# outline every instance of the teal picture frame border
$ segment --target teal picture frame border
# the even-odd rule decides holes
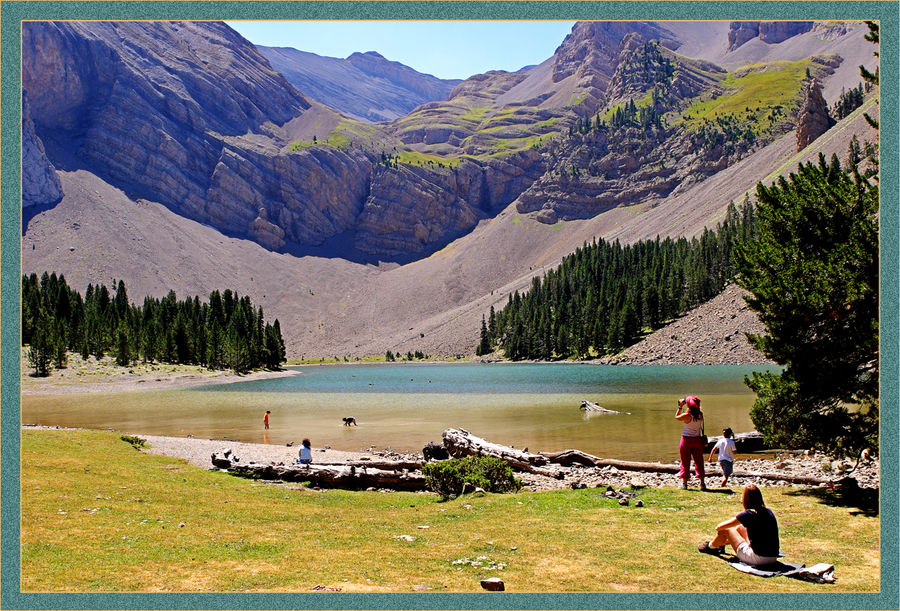
[[[702,1],[616,2],[496,1],[478,2],[396,1],[392,2],[268,1],[31,2],[0,1],[2,97],[0,101],[2,184],[0,191],[0,269],[2,273],[0,327],[2,375],[0,425],[0,464],[3,468],[0,495],[0,608],[9,609],[518,609],[896,609],[900,607],[898,532],[898,395],[900,308],[898,285],[900,228],[898,210],[898,132],[900,5],[897,1],[819,1],[710,2]],[[514,593],[443,594],[439,593],[347,594],[284,593],[156,594],[23,593],[20,589],[19,530],[20,377],[19,364],[21,221],[20,157],[21,135],[20,25],[23,20],[329,20],[445,20],[812,20],[855,19],[878,20],[881,25],[881,281],[881,501],[881,592],[869,594],[833,593],[841,585],[823,585],[819,594],[726,594]],[[700,569],[686,566],[685,575],[702,580]]]

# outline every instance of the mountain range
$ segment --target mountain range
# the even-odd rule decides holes
[[[833,127],[810,118],[860,81],[858,65],[875,66],[865,24],[849,22],[578,22],[548,60],[516,72],[492,71],[457,82],[435,79],[369,51],[338,60],[291,49],[256,47],[224,24],[213,22],[30,22],[23,24],[23,271],[63,273],[72,286],[125,279],[131,299],[175,291],[182,297],[230,287],[262,304],[269,318],[279,318],[290,356],[350,356],[415,351],[447,356],[472,354],[482,314],[586,241],[599,237],[630,241],[658,236],[693,236],[720,220],[729,201],[741,199],[755,185],[822,153],[845,156],[851,136],[875,142],[877,135],[860,114],[874,111],[872,100]],[[813,142],[798,152],[797,125]]]

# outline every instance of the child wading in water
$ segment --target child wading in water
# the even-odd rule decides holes
[[[723,436],[715,445],[712,449],[709,456],[709,462],[713,462],[713,456],[717,451],[719,455],[719,463],[723,474],[723,478],[720,485],[725,486],[729,477],[733,473],[734,455],[736,452],[736,447],[733,439],[733,432],[731,428],[726,427],[723,431]]]

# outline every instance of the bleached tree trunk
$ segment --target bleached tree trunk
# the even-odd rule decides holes
[[[552,477],[560,477],[554,470],[539,468],[548,463],[547,458],[539,454],[533,454],[511,447],[489,442],[464,430],[451,428],[444,431],[443,436],[443,443],[452,457],[458,457],[476,455],[491,456],[506,461],[512,468],[522,471]]]

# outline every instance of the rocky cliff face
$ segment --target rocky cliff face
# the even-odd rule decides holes
[[[38,187],[28,201],[53,201],[53,171],[39,156],[41,138],[61,153],[57,165],[72,159],[130,196],[162,203],[174,211],[233,236],[251,239],[270,249],[288,249],[296,245],[320,245],[336,235],[373,259],[408,260],[438,249],[515,200],[520,213],[537,212],[542,221],[589,217],[614,206],[653,202],[728,166],[751,148],[759,134],[749,136],[718,116],[688,125],[681,115],[700,95],[708,101],[727,94],[719,67],[672,53],[677,44],[668,30],[653,23],[595,22],[577,24],[551,59],[536,68],[517,72],[491,71],[460,82],[445,100],[426,102],[390,124],[366,125],[345,118],[299,93],[251,44],[223,24],[162,22],[29,22],[23,25],[23,80],[28,89],[43,92],[30,106],[35,138],[28,140],[28,184]],[[361,53],[339,62],[365,85],[377,88],[383,81],[411,96],[436,96],[448,87],[373,53]],[[773,40],[806,26],[756,25],[749,29],[758,36]],[[321,141],[306,142],[316,130]],[[320,119],[332,126],[323,134]]]
[[[26,89],[43,92],[39,100],[32,101],[32,113],[38,132],[67,148],[104,178],[134,195],[161,202],[180,213],[242,236],[248,229],[240,215],[229,214],[239,208],[252,220],[257,215],[260,201],[247,201],[236,192],[225,214],[216,201],[217,170],[236,158],[246,158],[247,145],[237,139],[266,132],[270,125],[282,124],[310,107],[306,99],[271,69],[247,42],[221,23],[130,22],[30,22],[23,25],[23,78]]]
[[[797,150],[800,151],[834,125],[836,121],[828,114],[828,107],[822,94],[821,87],[817,79],[813,78],[807,81],[805,85],[805,97],[798,113],[797,128]]]
[[[758,38],[763,42],[769,44],[777,44],[797,35],[810,31],[814,27],[814,22],[792,21],[775,21],[773,22],[732,22],[728,40],[728,50],[733,51],[754,38]]]
[[[284,124],[303,116],[312,104],[268,65],[251,44],[220,23],[127,22],[31,23],[24,26],[24,79],[27,86],[45,92],[33,111],[37,133],[48,137],[108,181],[135,197],[161,202],[177,212],[235,236],[250,238],[271,249],[281,249],[291,243],[318,245],[335,235],[353,231],[356,248],[377,257],[406,257],[437,248],[471,228],[492,211],[510,202],[543,172],[539,154],[531,152],[499,159],[472,160],[455,169],[398,164],[392,169],[378,163],[372,147],[318,145],[290,151]],[[28,163],[30,184],[53,184],[54,172],[40,179],[40,155]],[[361,69],[372,70],[392,63],[369,53],[352,59]],[[429,128],[409,139],[448,140],[442,130]],[[401,67],[392,66],[394,78],[409,76]],[[45,201],[59,197],[47,189],[38,199]],[[28,151],[39,151],[40,140],[34,139]],[[28,136],[31,128],[27,120],[23,126]]]
[[[34,124],[31,118],[30,108],[27,93],[23,91],[22,102],[23,123],[22,128],[22,207],[49,205],[59,201],[63,195],[60,181],[55,168],[46,156],[43,144],[35,132]]]

